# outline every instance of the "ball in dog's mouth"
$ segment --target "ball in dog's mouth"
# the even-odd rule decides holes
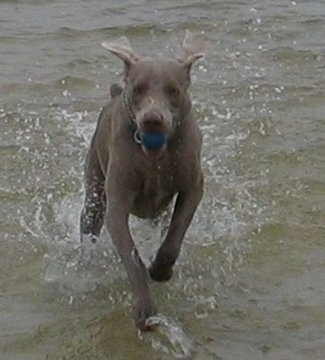
[[[145,132],[140,135],[141,142],[145,149],[149,151],[158,151],[162,149],[166,143],[166,135],[163,133],[151,133]]]

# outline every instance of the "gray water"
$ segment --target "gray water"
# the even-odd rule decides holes
[[[249,359],[296,360],[322,360],[325,356],[324,138],[325,106],[325,4],[323,0],[313,1],[208,1],[118,1],[0,0],[0,202],[0,360],[77,359],[194,359],[242,360]],[[80,248],[78,236],[78,216],[83,200],[82,166],[98,113],[109,97],[109,85],[121,79],[122,64],[99,45],[101,41],[126,35],[139,53],[174,56],[186,29],[203,31],[210,42],[208,54],[193,70],[192,93],[197,118],[204,134],[203,163],[206,182],[204,198],[186,237],[173,279],[168,284],[152,284],[159,311],[160,328],[154,333],[140,335],[134,328],[132,318],[132,300],[126,276],[108,236],[104,232],[98,245]],[[147,262],[159,245],[161,229],[167,224],[163,218],[157,225],[132,218],[132,231]]]

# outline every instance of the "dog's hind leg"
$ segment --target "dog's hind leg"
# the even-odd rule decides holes
[[[85,171],[85,175],[86,179],[85,184],[85,199],[84,206],[81,213],[80,220],[80,230],[81,242],[88,239],[92,242],[95,242],[99,235],[103,224],[106,207],[106,199],[104,189],[104,178],[97,157],[91,149],[87,156]]]

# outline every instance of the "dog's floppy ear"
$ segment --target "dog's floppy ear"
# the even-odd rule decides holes
[[[140,58],[140,57],[132,48],[130,44],[128,39],[126,37],[122,37],[112,42],[108,41],[101,42],[101,46],[108,50],[124,61],[126,73],[132,65],[136,63]]]
[[[188,72],[190,72],[193,63],[197,60],[205,56],[205,52],[208,44],[205,36],[200,33],[195,32],[191,32],[188,30],[186,30],[184,39],[182,45],[181,49],[181,53],[178,59],[181,63],[183,63]]]

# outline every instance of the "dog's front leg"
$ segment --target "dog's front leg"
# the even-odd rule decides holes
[[[203,179],[197,186],[192,188],[187,191],[179,193],[176,202],[174,212],[172,216],[171,223],[166,238],[160,247],[153,262],[152,263],[149,269],[150,277],[156,281],[166,281],[170,279],[173,272],[172,268],[178,257],[183,239],[186,231],[192,219],[198,205],[202,197],[203,191]]]
[[[145,266],[139,255],[133,240],[131,236],[128,224],[128,214],[123,204],[123,200],[119,201],[114,194],[114,199],[108,202],[106,218],[106,225],[115,246],[126,269],[127,273],[135,299],[135,322],[137,327],[142,330],[151,330],[151,326],[146,321],[150,316],[155,315],[156,312],[154,304],[151,298],[148,282],[148,274]]]

